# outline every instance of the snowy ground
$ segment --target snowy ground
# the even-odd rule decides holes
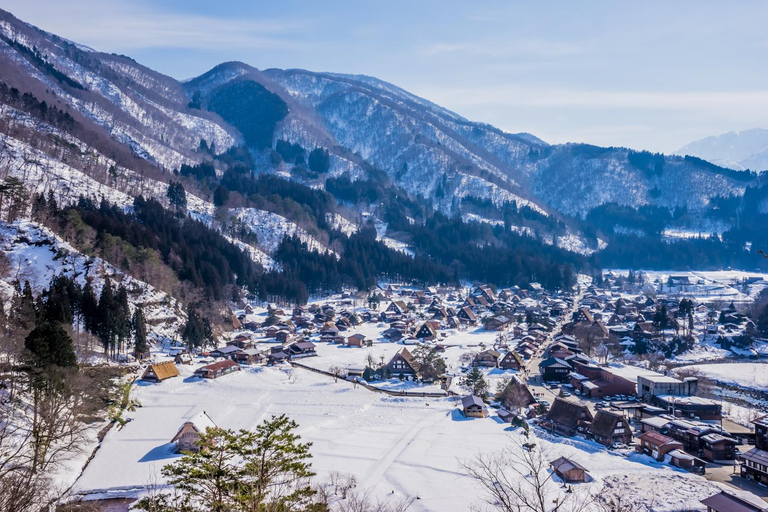
[[[107,435],[95,457],[75,486],[76,492],[115,497],[134,494],[158,475],[161,467],[177,458],[169,441],[183,422],[203,409],[220,427],[250,429],[271,415],[285,413],[298,422],[303,439],[312,441],[313,466],[321,478],[333,471],[355,474],[362,488],[369,489],[381,497],[419,496],[412,511],[452,511],[467,510],[480,499],[474,481],[467,477],[460,464],[478,453],[498,450],[511,442],[508,436],[516,434],[495,418],[465,419],[452,399],[410,399],[385,396],[304,370],[273,367],[254,367],[210,382],[192,377],[193,367],[181,367],[181,376],[158,384],[137,384],[135,394],[142,407],[125,415],[130,420],[122,429],[114,428]],[[606,451],[596,444],[559,438],[544,442],[552,457],[568,455],[587,467],[596,481],[588,485],[596,486],[622,478],[631,478],[637,494],[670,496],[668,504],[655,504],[654,510],[679,510],[682,505],[700,510],[694,497],[716,492],[712,485],[701,479],[634,455],[628,458]],[[641,482],[653,481],[654,491]],[[661,477],[651,480],[652,473]]]
[[[707,271],[675,271],[671,270],[659,271],[641,270],[646,276],[650,286],[657,293],[675,296],[688,297],[700,302],[722,301],[727,303],[733,301],[737,303],[750,302],[768,285],[768,274],[735,270]],[[667,283],[670,276],[686,276],[692,284],[683,286],[669,287]],[[618,276],[620,274],[627,275],[629,270],[605,270]],[[753,283],[745,285],[741,282],[745,279],[755,279]]]
[[[768,363],[719,363],[715,364],[706,364],[694,365],[685,368],[693,368],[709,378],[722,383],[760,391],[768,391]]]
[[[113,283],[122,283],[127,289],[130,306],[142,306],[154,333],[164,336],[173,335],[184,320],[184,314],[178,301],[166,293],[126,274],[99,258],[85,256],[45,227],[29,221],[17,221],[12,224],[0,223],[0,248],[18,271],[21,280],[29,281],[31,286],[37,291],[48,285],[55,275],[65,275],[76,277],[81,285],[85,284],[87,279],[91,278],[96,296],[100,294],[106,276],[110,277]],[[2,285],[5,300],[9,303],[12,292],[10,282],[17,277],[12,273]]]

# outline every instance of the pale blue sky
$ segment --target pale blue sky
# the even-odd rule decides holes
[[[768,47],[768,2],[550,2],[389,0],[385,2],[357,1],[115,0],[4,0],[1,6],[27,22],[100,50],[126,54],[154,69],[178,78],[190,78],[225,60],[241,60],[259,68],[278,67],[367,74],[384,79],[453,110],[470,119],[489,123],[511,132],[528,131],[552,143],[576,141],[670,152],[695,139],[728,131],[768,126]]]

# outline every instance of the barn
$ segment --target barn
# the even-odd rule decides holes
[[[173,361],[167,361],[154,364],[148,366],[142,375],[141,379],[156,382],[160,382],[168,378],[175,377],[179,375],[178,369]]]
[[[214,379],[227,374],[240,370],[240,366],[232,360],[225,360],[201,367],[194,372],[194,375],[201,378]]]
[[[195,452],[199,451],[200,447],[198,443],[203,433],[209,428],[216,428],[215,424],[205,412],[201,411],[189,420],[182,424],[182,425],[170,443],[176,443],[176,452]]]

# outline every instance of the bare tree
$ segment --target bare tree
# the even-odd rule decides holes
[[[337,382],[340,377],[343,379],[346,378],[346,373],[347,375],[346,369],[343,368],[337,365],[335,365],[328,369],[329,373],[331,373],[332,374],[334,378],[334,382]]]
[[[550,454],[540,444],[532,432],[527,427],[521,436],[512,437],[512,443],[502,450],[493,453],[477,455],[472,461],[462,464],[469,475],[479,483],[484,492],[483,501],[493,509],[503,512],[548,512],[555,510],[581,511],[594,502],[594,498],[586,492],[567,492],[554,478],[554,473],[548,470]]]

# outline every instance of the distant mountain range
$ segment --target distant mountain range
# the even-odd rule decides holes
[[[696,157],[657,154],[583,144],[551,145],[528,133],[511,134],[486,124],[474,122],[396,86],[372,77],[291,69],[260,70],[240,62],[226,62],[193,79],[182,82],[148,68],[126,56],[99,52],[38,29],[0,10],[0,165],[34,192],[54,192],[61,203],[72,204],[83,194],[128,209],[137,195],[169,202],[165,193],[171,180],[181,180],[187,190],[187,213],[226,234],[265,269],[286,268],[275,259],[284,236],[298,236],[312,251],[343,256],[339,233],[349,235],[373,225],[378,239],[392,249],[450,267],[457,278],[468,269],[492,270],[475,264],[466,248],[513,251],[545,254],[550,265],[586,265],[584,256],[603,256],[614,265],[665,264],[647,242],[642,254],[629,247],[626,237],[661,236],[665,233],[720,233],[736,227],[746,190],[762,186],[763,177],[725,168]],[[456,220],[471,226],[459,241],[445,225]],[[539,278],[534,264],[517,257],[524,279]],[[282,181],[245,182],[239,173],[245,167],[251,176],[271,176]],[[768,206],[760,192],[750,198],[761,215]],[[625,254],[615,256],[614,236],[621,236]],[[687,254],[684,266],[701,265],[701,257]],[[494,264],[502,268],[515,252],[499,255]]]
[[[738,132],[734,131],[715,136],[707,137],[690,143],[679,149],[676,153],[682,155],[693,155],[721,166],[737,170],[749,169],[760,172],[768,169],[768,129],[754,128]]]

